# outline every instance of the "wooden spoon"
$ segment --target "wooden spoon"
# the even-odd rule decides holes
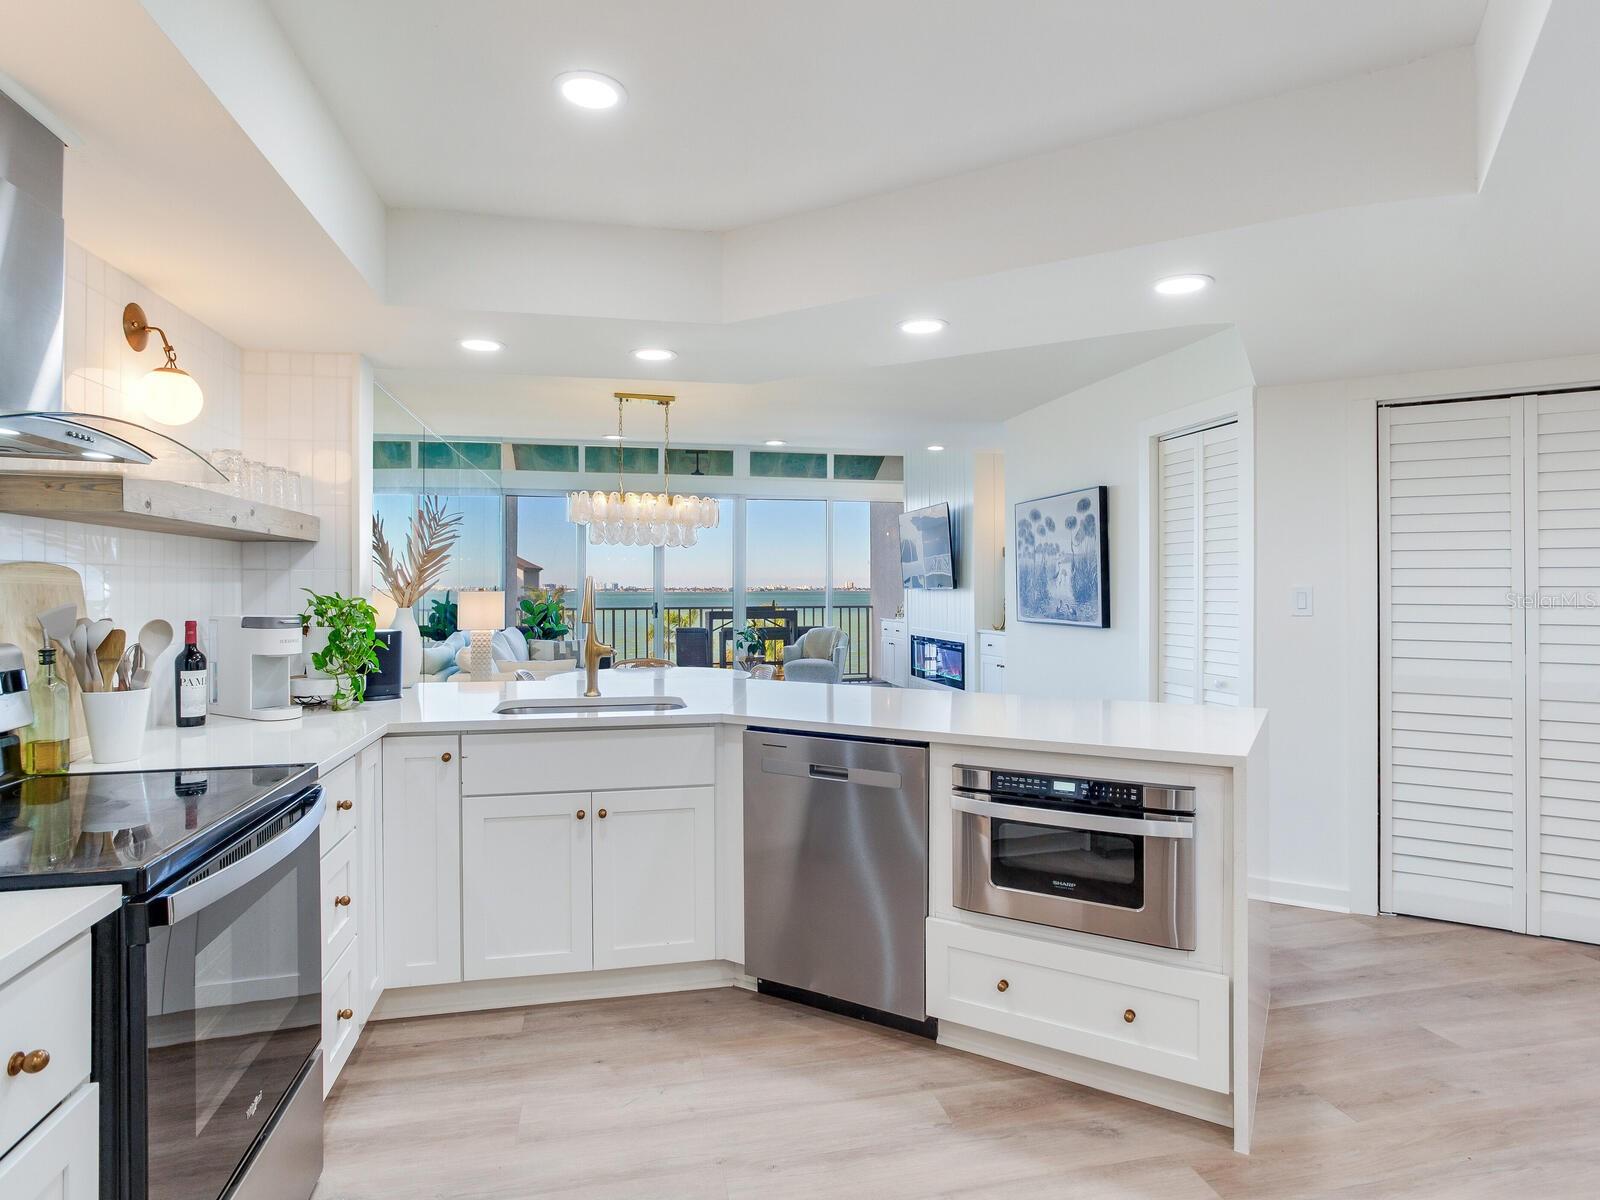
[[[116,672],[126,646],[126,632],[119,628],[113,628],[101,642],[96,651],[96,656],[104,691],[116,690]]]

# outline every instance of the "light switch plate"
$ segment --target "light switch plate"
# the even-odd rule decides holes
[[[1314,589],[1308,586],[1298,586],[1292,589],[1291,602],[1291,615],[1308,617],[1314,614]]]

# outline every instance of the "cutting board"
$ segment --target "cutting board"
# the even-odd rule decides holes
[[[82,579],[72,567],[36,562],[0,563],[0,642],[14,643],[22,649],[30,680],[39,669],[38,654],[43,645],[43,634],[37,615],[61,605],[74,605],[79,616],[88,616]],[[75,760],[90,753],[75,673],[58,650],[57,672],[68,684],[71,695],[71,757]]]

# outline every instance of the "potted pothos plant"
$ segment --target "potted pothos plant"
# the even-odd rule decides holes
[[[330,706],[336,711],[343,711],[364,700],[367,674],[379,667],[376,651],[377,610],[364,599],[346,597],[336,593],[321,595],[307,588],[308,600],[302,619],[303,627],[324,630],[327,638],[321,648],[310,652],[312,666],[332,679],[335,684]]]
[[[746,625],[737,631],[733,638],[735,663],[740,669],[747,670],[763,657],[765,647],[763,638],[753,627]]]
[[[563,651],[569,649],[567,642],[570,629],[566,621],[564,599],[567,590],[559,586],[552,588],[537,588],[519,601],[519,629],[527,639],[530,659],[547,662],[564,656]]]

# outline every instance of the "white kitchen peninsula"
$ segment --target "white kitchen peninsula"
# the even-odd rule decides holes
[[[930,818],[927,1009],[940,1023],[941,1042],[1233,1127],[1236,1149],[1248,1150],[1268,1003],[1264,913],[1247,898],[1253,846],[1264,847],[1265,714],[1257,710],[754,681],[715,669],[601,672],[602,694],[682,698],[681,709],[497,715],[504,699],[582,698],[581,675],[510,684],[420,684],[403,699],[281,724],[213,719],[202,730],[153,730],[138,770],[316,761],[330,790],[329,812],[343,812],[366,837],[338,885],[355,943],[382,954],[369,1003],[345,1005],[361,1015],[342,1027],[341,1065],[368,1009],[378,1018],[748,983],[743,942],[743,730],[751,727],[892,739],[929,745]],[[1193,789],[1197,800],[1195,949],[1171,950],[961,911],[951,903],[951,770],[965,762],[1010,770],[1073,773]],[[325,851],[340,836],[324,829]]]

